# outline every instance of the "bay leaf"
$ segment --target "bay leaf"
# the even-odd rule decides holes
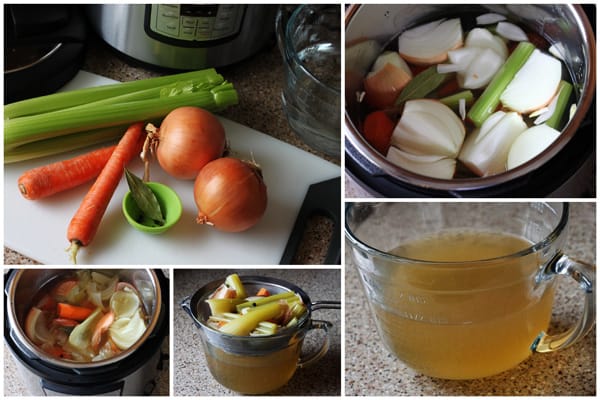
[[[444,83],[450,74],[441,74],[437,72],[437,66],[433,65],[415,76],[408,83],[400,93],[396,101],[396,107],[407,101],[413,99],[425,98],[429,94],[438,88],[443,83]]]
[[[160,226],[164,225],[165,221],[163,213],[155,194],[145,182],[127,169],[125,168],[126,179],[134,201],[144,216],[149,219],[153,220],[156,224]]]

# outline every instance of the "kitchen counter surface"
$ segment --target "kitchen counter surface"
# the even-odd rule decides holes
[[[280,95],[284,80],[282,59],[274,37],[272,42],[256,55],[246,60],[234,65],[217,69],[227,80],[233,82],[239,95],[239,104],[219,113],[224,117],[274,137],[340,166],[340,160],[310,148],[302,142],[290,128],[282,111]],[[127,60],[113,50],[96,36],[91,36],[88,48],[82,69],[102,76],[121,81],[127,81],[147,78],[163,75],[164,71],[153,70],[139,65],[134,61]],[[333,227],[332,221],[325,217],[317,216],[311,218],[305,232],[302,243],[294,259],[293,264],[322,264],[325,258]],[[6,247],[4,247],[4,263],[12,265],[17,264],[39,264],[35,261]]]
[[[464,381],[455,381],[431,378],[415,372],[399,361],[384,348],[377,334],[356,268],[352,263],[349,250],[346,250],[345,297],[346,354],[345,359],[345,395],[350,396],[426,396],[503,395],[507,396],[522,395],[570,395],[596,395],[596,332],[595,328],[579,342],[564,350],[546,354],[535,354],[513,369],[489,378]],[[595,202],[578,203],[571,205],[571,224],[565,252],[573,258],[595,264],[596,239],[595,232]],[[559,276],[550,333],[564,332],[575,322],[581,308],[582,294],[573,280]]]
[[[178,334],[173,336],[173,363],[174,367],[173,384],[173,396],[231,396],[237,394],[222,386],[213,378],[208,369],[203,351],[199,329],[194,324],[191,318],[179,305],[184,298],[191,296],[204,285],[214,280],[226,277],[229,273],[236,272],[242,275],[259,275],[279,278],[294,284],[303,289],[313,301],[341,301],[341,271],[337,269],[295,269],[259,270],[248,270],[180,269],[174,271],[174,308],[173,330]],[[328,321],[333,324],[330,347],[326,355],[314,365],[297,370],[287,385],[273,393],[277,395],[294,396],[319,395],[335,396],[341,394],[341,310],[318,310],[313,313],[313,318]],[[307,334],[303,350],[316,349],[322,338],[320,331]]]

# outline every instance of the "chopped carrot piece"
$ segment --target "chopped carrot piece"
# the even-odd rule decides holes
[[[270,292],[265,288],[260,288],[256,294],[256,296],[266,297],[270,296]]]
[[[394,121],[383,111],[374,111],[367,115],[365,119],[363,128],[364,136],[368,143],[383,155],[386,156],[390,144],[395,125]]]
[[[103,334],[107,331],[115,319],[115,315],[111,310],[109,312],[103,315],[95,326],[91,341],[92,348],[94,352],[98,352]]]
[[[90,308],[82,307],[73,305],[66,303],[57,303],[57,312],[59,317],[62,318],[72,319],[78,321],[82,321],[86,319],[94,310]]]

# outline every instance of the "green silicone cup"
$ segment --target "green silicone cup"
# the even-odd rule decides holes
[[[147,182],[147,184],[156,196],[162,211],[165,217],[165,221],[164,225],[159,226],[151,220],[145,218],[133,198],[129,190],[124,197],[122,203],[122,210],[124,215],[131,226],[140,231],[152,234],[160,234],[165,232],[177,223],[181,216],[182,212],[182,204],[180,198],[174,190],[163,184],[155,182]]]

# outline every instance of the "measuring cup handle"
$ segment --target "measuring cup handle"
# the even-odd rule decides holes
[[[189,296],[184,298],[184,299],[180,301],[180,305],[190,316],[194,322],[195,326],[201,327],[199,323],[197,321],[193,311],[192,312],[191,305],[191,296]]]
[[[558,254],[549,264],[546,268],[546,274],[551,275],[561,275],[570,277],[579,283],[579,287],[584,293],[584,308],[581,316],[576,324],[571,328],[565,332],[554,335],[540,334],[536,341],[532,346],[533,351],[541,353],[550,352],[566,348],[587,334],[593,326],[595,322],[595,274],[592,267],[588,264],[574,260],[563,254]]]
[[[314,363],[323,357],[327,352],[329,348],[331,332],[330,329],[333,325],[329,322],[320,320],[312,320],[309,330],[316,329],[321,329],[325,331],[326,335],[323,343],[319,349],[305,357],[301,357],[298,363],[298,368],[304,368]]]

